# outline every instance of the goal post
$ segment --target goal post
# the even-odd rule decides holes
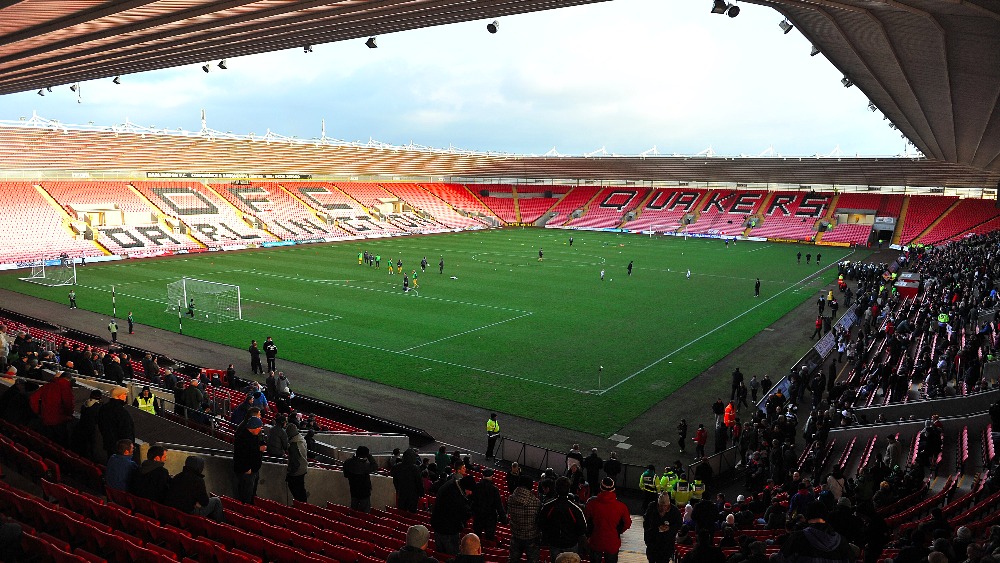
[[[24,281],[49,286],[64,286],[77,284],[77,274],[75,261],[70,257],[63,256],[53,259],[43,259],[35,261],[31,263],[31,272],[29,276],[20,279]]]
[[[688,233],[687,224],[681,223],[671,223],[667,224],[659,224],[651,225],[649,233],[650,239],[655,235],[660,234],[667,235],[671,233],[682,233],[686,241]]]
[[[241,294],[239,285],[228,284],[185,277],[167,285],[167,311],[172,313],[179,312],[183,315],[193,320],[218,323],[242,319]]]

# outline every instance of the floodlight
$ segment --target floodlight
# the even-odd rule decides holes
[[[303,48],[303,52],[305,53],[309,53],[313,52],[313,49],[311,45],[305,45]]]
[[[377,48],[378,46],[377,47],[376,36],[371,36],[365,43],[368,48],[373,49]]]
[[[814,45],[813,45],[810,52],[810,56],[815,56],[821,52],[819,48]]]
[[[499,24],[497,20],[495,20],[487,24],[487,28],[488,32],[492,34],[496,34],[497,33],[499,28]]]
[[[78,83],[76,83],[70,86],[70,90],[75,93],[78,89]]]
[[[730,18],[734,18],[738,16],[740,12],[740,8],[736,5],[732,3],[726,13]]]
[[[218,68],[223,70],[227,70],[226,60],[224,59],[217,64]]]
[[[44,89],[41,89],[36,93],[40,96],[45,96],[45,92]]]
[[[846,88],[850,88],[853,84],[853,83],[848,77],[844,76],[841,81],[842,85]]]
[[[118,85],[121,83],[120,76],[115,76],[113,80],[113,83],[117,85]]]
[[[46,87],[46,91],[50,93],[52,92],[52,88],[50,87]]]
[[[783,31],[784,34],[787,34],[794,29],[794,26],[786,19],[779,22],[779,26]]]
[[[728,3],[724,0],[714,0],[713,5],[711,12],[717,14],[725,14],[729,8]]]
[[[210,65],[207,63],[201,67],[202,69],[205,73],[209,73],[210,71]]]
[[[869,110],[873,112],[874,112],[878,109],[877,108],[873,102],[869,101],[868,106]]]

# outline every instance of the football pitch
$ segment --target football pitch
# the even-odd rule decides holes
[[[240,285],[244,319],[215,325],[186,317],[183,334],[246,350],[252,338],[261,343],[271,335],[279,349],[278,357],[405,389],[595,434],[609,436],[804,301],[836,276],[836,268],[821,269],[816,266],[796,263],[796,251],[822,253],[824,268],[850,254],[849,248],[742,242],[727,246],[719,240],[520,228],[230,252],[95,264],[77,269],[79,307],[111,316],[113,285],[120,318],[133,311],[136,322],[168,330],[178,330],[177,308],[170,312],[166,285],[183,277]],[[66,302],[67,287],[48,287],[20,281],[13,272],[0,276],[0,287],[58,302]],[[401,260],[405,272],[419,272],[417,288],[404,293],[401,274],[390,275],[385,264]],[[287,372],[296,391],[336,402],[337,389],[297,385],[294,372]],[[219,359],[217,368],[234,362],[240,375],[249,373],[249,354]],[[358,264],[358,253],[365,250],[381,256],[381,268]],[[370,405],[370,412],[392,418],[392,405]],[[761,297],[754,297],[754,278],[761,278]],[[428,269],[420,272],[420,260],[426,256]],[[444,260],[444,274],[438,272],[438,262]],[[634,260],[630,277],[625,269]]]

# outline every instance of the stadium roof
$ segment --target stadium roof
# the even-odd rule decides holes
[[[194,63],[466,21],[591,3],[605,0],[165,0],[0,0],[0,94],[16,92]],[[785,16],[857,87],[929,158],[959,165],[959,169],[1000,172],[1000,0],[744,0],[773,8]],[[703,0],[707,14],[711,1]]]
[[[271,134],[261,137],[237,135],[206,129],[199,132],[146,128],[127,123],[112,127],[68,125],[36,117],[24,122],[0,122],[0,172],[13,171],[8,177],[32,176],[41,171],[58,174],[85,172],[88,177],[156,172],[263,174],[301,174],[343,177],[421,177],[478,181],[575,182],[729,183],[758,186],[768,184],[823,189],[831,187],[912,187],[951,188],[972,197],[995,196],[1000,171],[981,171],[966,166],[923,158],[879,157],[815,157],[617,156],[534,156],[390,145],[374,142],[362,144],[329,139],[294,139]]]

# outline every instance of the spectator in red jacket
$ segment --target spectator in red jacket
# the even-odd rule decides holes
[[[696,446],[696,457],[701,458],[705,457],[705,447],[707,443],[708,435],[707,430],[705,429],[703,424],[699,424],[693,439]]]
[[[632,523],[628,507],[616,498],[614,481],[608,477],[601,481],[601,490],[596,497],[592,497],[586,504],[585,509],[588,525],[589,546],[591,550],[591,563],[617,563],[619,551],[621,547],[621,534],[628,530]]]
[[[74,402],[71,388],[72,384],[62,371],[56,373],[55,377],[36,391],[32,398],[31,404],[32,408],[39,416],[41,420],[43,434],[61,445],[68,446],[68,422],[73,419]]]

